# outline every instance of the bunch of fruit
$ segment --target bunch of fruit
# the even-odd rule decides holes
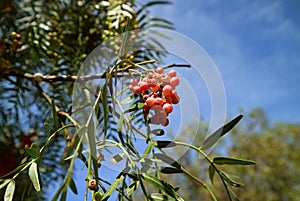
[[[180,99],[176,91],[176,87],[179,85],[180,81],[176,74],[178,73],[174,70],[170,70],[168,73],[164,73],[164,69],[159,67],[153,72],[148,72],[145,77],[140,80],[132,79],[130,82],[129,88],[133,93],[142,95],[144,103],[144,114],[145,116],[149,115],[150,110],[155,113],[150,118],[150,123],[158,125],[167,126],[169,123],[168,115],[173,111],[173,106],[171,105],[179,103]]]

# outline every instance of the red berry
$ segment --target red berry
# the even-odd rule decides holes
[[[154,104],[157,105],[162,106],[164,101],[162,98],[159,97],[155,99]]]
[[[152,97],[148,97],[150,98],[147,98],[146,102],[150,108],[154,105],[155,101],[156,100]]]
[[[178,86],[180,82],[179,78],[177,77],[172,77],[170,80],[170,85],[174,87]]]
[[[163,107],[164,111],[168,114],[172,112],[173,110],[173,106],[171,104],[167,103],[163,105]]]
[[[172,70],[168,72],[168,76],[171,77],[176,77],[176,73],[177,75],[176,70]]]
[[[162,91],[165,96],[171,95],[171,94],[173,90],[172,86],[168,85],[167,85],[165,86],[164,86]]]
[[[164,126],[168,126],[169,124],[169,119],[167,117],[162,123],[161,121],[161,125]]]
[[[161,89],[160,86],[156,85],[157,86],[151,87],[152,92],[156,92],[160,90]]]
[[[179,103],[180,99],[179,96],[178,96],[176,91],[174,89],[172,92],[172,103],[175,104]]]

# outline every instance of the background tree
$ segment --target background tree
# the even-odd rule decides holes
[[[299,135],[300,129],[299,124],[281,122],[273,123],[269,123],[267,118],[261,109],[253,109],[250,113],[245,115],[247,117],[233,130],[231,135],[221,141],[216,147],[212,154],[215,155],[224,154],[232,156],[255,160],[257,164],[254,168],[250,168],[239,166],[221,166],[219,167],[232,175],[234,180],[237,180],[245,184],[244,188],[235,192],[241,200],[297,200],[300,193],[299,183],[300,185],[299,156],[300,147],[298,146],[300,141]],[[208,182],[210,176],[201,167],[208,167],[207,163],[203,160],[199,160],[196,154],[190,152],[182,158],[182,165],[187,167],[194,175],[205,177]],[[176,177],[174,185],[182,183],[186,184],[182,189],[183,197],[188,200],[205,200],[210,198],[206,193],[194,193],[203,190],[184,177]],[[222,186],[221,181],[215,178],[213,188],[217,193],[217,197],[221,200],[226,200],[227,198]]]

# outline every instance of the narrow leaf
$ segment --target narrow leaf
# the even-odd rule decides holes
[[[227,188],[230,194],[230,195],[233,200],[234,201],[239,201],[238,197],[237,196],[234,192],[229,186],[228,188]]]
[[[256,162],[249,160],[235,158],[229,157],[216,157],[213,159],[213,163],[215,164],[222,165],[226,165],[224,164],[229,165],[255,165],[256,163]]]
[[[154,156],[155,158],[159,159],[168,164],[172,166],[178,168],[176,169],[181,169],[181,165],[173,159],[163,154],[159,153],[155,153]]]
[[[39,178],[38,167],[36,162],[33,162],[29,168],[29,176],[36,191],[39,192],[41,190],[40,185]]]
[[[54,100],[50,101],[52,102],[52,113],[54,124],[56,130],[59,129],[60,125],[59,127],[59,123],[57,115],[56,106],[54,102]]]
[[[151,183],[159,189],[172,197],[178,199],[176,200],[180,200],[180,198],[178,194],[174,188],[169,184],[164,181],[161,180],[151,175],[144,173],[143,172],[142,177],[145,181],[147,181]]]
[[[209,177],[213,185],[213,180],[215,173],[215,169],[211,164],[209,167],[209,171],[208,169],[209,173]]]
[[[12,201],[13,199],[15,188],[15,182],[14,180],[10,180],[10,181],[6,189],[4,197],[4,201]]]
[[[71,178],[70,183],[70,185],[69,185],[73,193],[76,195],[78,194],[78,192],[75,181],[74,182],[73,178]]]
[[[176,199],[171,197],[167,195],[156,193],[152,193],[154,194],[149,195],[149,200],[154,201],[176,201]]]
[[[110,196],[116,189],[121,182],[123,182],[123,181],[125,177],[123,175],[119,175],[121,176],[114,180],[114,181],[110,186],[106,193],[104,194],[102,200],[106,200],[104,199],[110,197]]]
[[[50,125],[48,123],[44,123],[44,128],[48,136],[52,133],[51,132]]]
[[[221,171],[220,172],[220,176],[229,184],[234,187],[244,187],[244,184],[240,183],[237,182],[231,179],[225,172]]]
[[[173,174],[182,173],[184,172],[180,169],[169,167],[164,167],[160,169],[160,173],[161,172],[165,174]]]
[[[243,115],[239,115],[231,121],[222,127],[218,129],[207,138],[205,140],[203,144],[202,149],[205,150],[211,148],[219,139],[221,137],[227,133],[242,119]]]
[[[159,148],[169,148],[173,147],[177,145],[175,142],[171,141],[157,141],[155,146]]]
[[[134,191],[136,191],[139,185],[139,181],[135,181],[131,184],[130,184],[128,188],[126,188],[126,194],[129,196],[131,196]]]

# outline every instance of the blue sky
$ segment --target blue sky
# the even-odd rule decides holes
[[[300,122],[300,108],[298,105],[300,95],[297,81],[300,81],[300,22],[296,19],[300,19],[300,1],[295,0],[279,1],[275,0],[243,1],[236,0],[232,1],[210,0],[206,1],[186,0],[184,1],[174,1],[174,5],[156,8],[151,11],[153,15],[168,19],[175,23],[176,31],[187,36],[203,47],[212,58],[218,68],[223,80],[225,87],[227,99],[227,110],[229,115],[233,116],[238,113],[238,109],[242,107],[249,111],[253,108],[260,107],[264,109],[269,117],[273,121],[289,121]]]
[[[215,0],[187,0],[183,1],[175,1],[172,6],[155,7],[152,11],[153,15],[168,19],[175,23],[176,31],[187,36],[203,47],[212,58],[216,65],[221,75],[225,86],[227,101],[227,113],[231,116],[236,116],[239,112],[239,108],[243,107],[247,112],[256,107],[262,107],[272,121],[292,121],[298,123],[300,122],[300,109],[299,105],[300,95],[298,88],[298,81],[300,81],[300,20],[300,1],[296,0],[259,0],[253,1],[247,0],[233,0],[229,1]],[[75,175],[77,178],[84,177],[85,171],[80,171],[81,165],[77,168],[80,174]],[[80,199],[79,196],[73,196],[71,191],[67,200],[73,200]],[[79,191],[83,194],[86,188],[79,184]],[[102,173],[109,170],[100,169]],[[104,174],[116,174],[107,172]]]

